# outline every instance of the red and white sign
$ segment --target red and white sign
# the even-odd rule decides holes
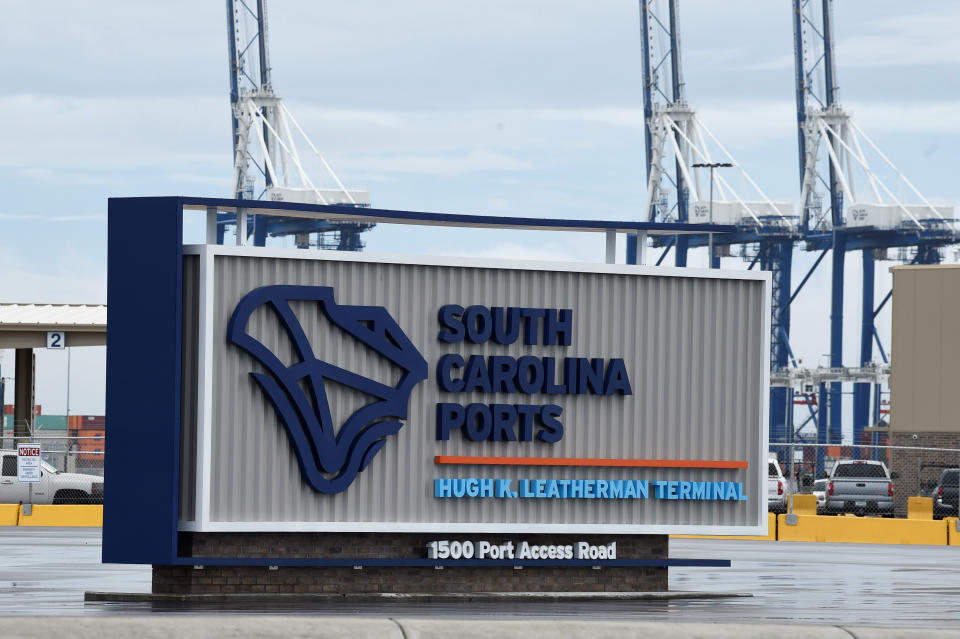
[[[41,447],[37,444],[18,444],[17,451],[17,457],[18,481],[32,483],[39,482],[41,478]]]

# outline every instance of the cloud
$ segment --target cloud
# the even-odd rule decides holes
[[[106,302],[106,268],[99,272],[86,265],[71,269],[67,264],[59,264],[41,273],[27,263],[23,262],[4,269],[4,302],[41,303],[77,303],[98,304]]]
[[[562,262],[601,262],[604,255],[603,248],[603,238],[598,234],[579,234],[578,237],[557,241],[548,240],[534,244],[509,241],[495,241],[486,246],[471,248],[465,243],[461,249],[452,249],[449,245],[443,248],[435,247],[430,254],[454,257],[467,257],[508,260],[524,260]],[[621,246],[620,257],[622,262],[623,250]]]
[[[476,149],[463,152],[453,152],[445,154],[414,154],[364,155],[346,156],[340,159],[338,165],[345,170],[356,169],[370,170],[383,172],[428,174],[433,175],[460,175],[468,173],[487,171],[526,171],[536,168],[534,164],[502,153],[486,149]]]
[[[61,170],[70,171],[69,179],[80,180],[98,170],[205,164],[230,164],[230,149],[218,154],[212,150],[224,146],[223,140],[229,140],[229,119],[226,101],[208,99],[84,97],[68,98],[23,94],[12,96],[0,96],[0,110],[9,121],[18,123],[0,136],[0,166],[18,166],[34,179],[62,179]]]
[[[170,173],[165,175],[165,178],[171,181],[180,183],[197,184],[212,185],[220,187],[225,191],[229,190],[231,186],[231,176],[225,174],[221,175],[207,175],[192,173],[184,173]]]
[[[5,220],[34,221],[41,223],[50,222],[69,222],[92,221],[105,221],[108,216],[101,214],[54,215],[40,214],[10,213],[0,213],[0,219]]]
[[[939,6],[940,11],[934,11],[932,7],[922,5],[921,12],[916,12],[917,5],[909,5],[910,12],[892,15],[888,12],[879,11],[874,14],[884,16],[871,19],[842,22],[842,18],[851,16],[840,16],[839,27],[834,30],[837,63],[842,69],[865,68],[911,67],[935,65],[960,66],[960,58],[956,38],[956,26],[960,21],[960,10],[954,3]],[[792,69],[795,63],[793,54],[785,54],[742,66],[748,70],[775,70]],[[859,17],[861,9],[856,8]]]
[[[895,133],[960,134],[960,100],[940,101],[868,102],[851,102],[848,108],[861,128],[870,135],[871,130]]]
[[[76,185],[113,185],[122,184],[123,181],[112,177],[100,176],[70,172],[62,170],[56,171],[52,169],[43,167],[28,167],[15,171],[18,176],[32,181],[61,186]]]
[[[600,108],[544,109],[537,109],[533,111],[535,117],[551,120],[562,120],[575,121],[619,127],[642,131],[644,126],[644,115],[642,107],[628,108],[598,107]]]
[[[302,127],[305,120],[309,121],[319,126],[328,125],[358,125],[379,128],[397,127],[403,123],[404,119],[401,114],[393,111],[361,109],[326,109],[307,103],[297,102],[293,116]],[[290,128],[294,128],[292,122]]]
[[[955,37],[957,25],[960,21],[960,9],[955,5],[948,5],[938,12],[929,11],[877,18],[862,25],[865,32],[837,40],[838,58],[844,66],[853,68],[934,65],[960,66],[960,57]]]
[[[732,140],[745,141],[754,145],[781,138],[796,137],[796,105],[792,100],[756,100],[718,101],[714,100],[696,109],[699,120],[704,124],[725,144]],[[917,100],[892,102],[883,101],[853,102],[845,106],[862,128],[891,133],[960,133],[960,100]],[[585,109],[542,109],[532,111],[531,116],[555,120],[578,121],[638,131],[642,131],[644,124],[642,108],[589,108]]]

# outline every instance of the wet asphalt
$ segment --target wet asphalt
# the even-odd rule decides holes
[[[745,593],[753,597],[657,601],[630,601],[434,603],[412,602],[359,602],[195,604],[165,603],[84,603],[84,591],[150,592],[149,566],[105,565],[100,562],[100,529],[55,529],[0,528],[0,615],[32,615],[209,614],[219,612],[258,614],[339,615],[376,617],[549,618],[740,623],[765,623],[957,628],[960,633],[960,547],[738,541],[677,539],[670,542],[671,557],[731,559],[731,568],[673,568],[670,574],[670,590]]]

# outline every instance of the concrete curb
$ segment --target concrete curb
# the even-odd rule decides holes
[[[140,639],[199,639],[229,637],[259,637],[285,639],[341,639],[346,636],[355,639],[437,639],[451,637],[458,639],[556,639],[615,639],[651,636],[659,639],[692,638],[766,639],[786,635],[793,639],[889,639],[897,638],[936,639],[957,636],[954,629],[885,628],[767,624],[735,624],[558,620],[551,619],[491,621],[480,619],[390,619],[386,618],[235,615],[200,616],[154,616],[92,617],[0,617],[5,639],[28,639],[66,636],[72,639],[107,639],[136,636]]]
[[[53,637],[68,637],[72,639],[106,639],[135,637],[139,639],[220,639],[224,637],[258,637],[284,639],[405,639],[402,629],[395,621],[388,619],[345,617],[310,617],[242,615],[193,616],[155,616],[112,617],[16,617],[0,618],[4,631],[4,639],[49,639]]]
[[[519,602],[610,601],[634,601],[657,600],[733,598],[754,596],[748,593],[681,591],[661,592],[496,592],[460,593],[233,593],[189,594],[86,592],[83,600],[87,602],[120,603],[157,603],[161,602],[208,603],[253,602],[264,603],[326,602],[433,603]]]
[[[554,639],[559,636],[568,639],[614,639],[644,637],[655,637],[659,639],[699,638],[724,639],[766,639],[788,636],[792,639],[875,639],[891,639],[895,637],[936,639],[956,636],[955,630],[934,630],[769,624],[737,624],[556,620],[513,620],[503,621],[424,619],[397,619],[406,639],[437,639],[451,637],[458,639],[487,639],[493,637],[504,639]]]

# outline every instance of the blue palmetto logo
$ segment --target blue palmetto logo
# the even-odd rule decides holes
[[[409,396],[416,385],[428,376],[427,363],[384,307],[371,306],[340,306],[335,302],[333,287],[275,285],[257,288],[245,296],[236,307],[228,326],[227,339],[255,358],[268,372],[249,372],[270,401],[287,432],[304,480],[317,491],[331,495],[345,490],[371,461],[386,442],[387,437],[398,432],[407,416]],[[328,320],[402,370],[402,375],[395,386],[380,383],[326,362],[316,356],[303,327],[290,306],[294,302],[316,302]],[[253,312],[264,304],[271,310],[289,338],[300,361],[288,365],[259,341],[247,333],[247,324]],[[333,421],[325,385],[328,379],[373,397],[375,401],[358,409],[348,417],[338,432]]]

